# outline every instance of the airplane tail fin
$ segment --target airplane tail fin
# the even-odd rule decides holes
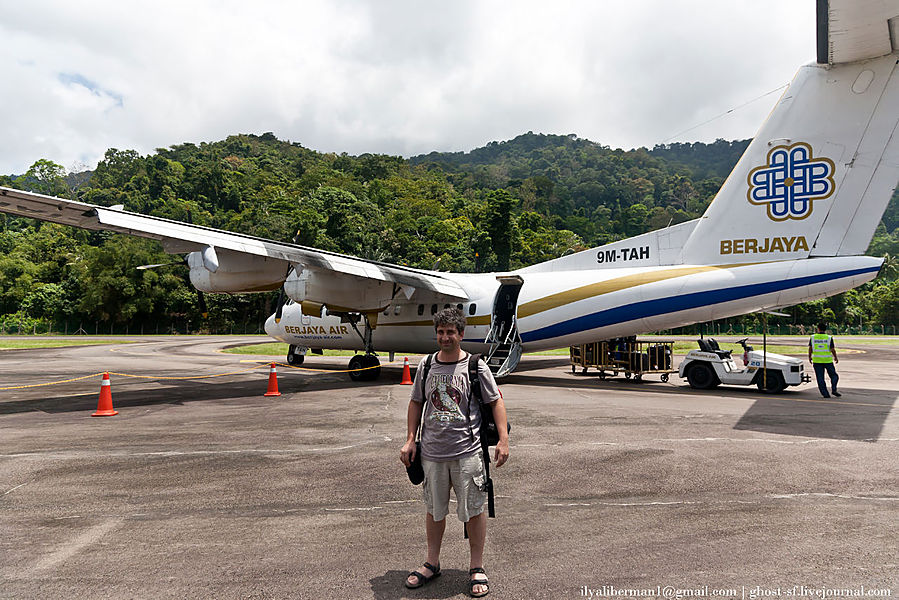
[[[802,67],[684,244],[682,262],[689,264],[727,264],[828,256],[863,255],[899,180],[899,7],[899,0],[819,0],[819,62]]]

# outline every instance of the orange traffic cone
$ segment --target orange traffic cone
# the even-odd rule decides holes
[[[413,383],[411,376],[409,365],[408,357],[404,357],[404,364],[401,385],[412,385]]]
[[[107,416],[113,416],[119,414],[113,408],[110,379],[108,372],[103,374],[98,404],[97,411],[91,415],[92,417]]]
[[[271,362],[270,373],[268,383],[268,389],[264,396],[279,396],[281,395],[278,389],[277,376],[275,363]]]

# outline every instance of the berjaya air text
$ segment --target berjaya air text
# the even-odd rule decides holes
[[[759,239],[746,239],[720,240],[720,254],[740,254],[790,252],[807,251],[809,250],[808,242],[804,236],[797,236],[793,237],[775,237]]]

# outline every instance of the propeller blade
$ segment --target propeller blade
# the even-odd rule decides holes
[[[139,270],[143,270],[150,269],[160,267],[182,265],[188,265],[187,258],[186,256],[179,259],[181,260],[166,263],[162,263],[142,265],[135,268]]]
[[[280,323],[282,316],[283,312],[283,308],[285,300],[285,292],[283,286],[282,287],[279,294],[275,314],[275,322]]]
[[[204,319],[208,319],[208,308],[205,299],[204,292],[197,290],[198,303],[200,310],[201,314]]]
[[[285,289],[284,289],[283,284],[280,290],[278,299],[276,307],[275,318],[275,323],[280,323],[283,313],[283,309],[286,299]],[[285,275],[285,279],[287,278],[293,269],[293,265],[289,265],[286,271]],[[300,232],[298,231],[296,236],[294,236],[294,244]]]
[[[135,268],[139,270],[144,270],[167,266],[178,265],[182,265],[186,261],[182,260],[177,262],[164,263],[141,265]]]

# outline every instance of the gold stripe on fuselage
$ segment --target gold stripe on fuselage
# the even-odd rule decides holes
[[[387,322],[379,324],[380,327],[393,326],[428,326],[433,327],[433,320],[418,320],[420,321]],[[491,315],[483,315],[470,317],[466,317],[466,325],[469,326],[490,325],[491,321]]]
[[[518,307],[517,316],[521,318],[532,316],[539,313],[582,300],[651,283],[698,273],[724,269],[734,265],[718,265],[716,266],[706,266],[688,267],[633,274],[587,285],[557,293],[524,303]]]

